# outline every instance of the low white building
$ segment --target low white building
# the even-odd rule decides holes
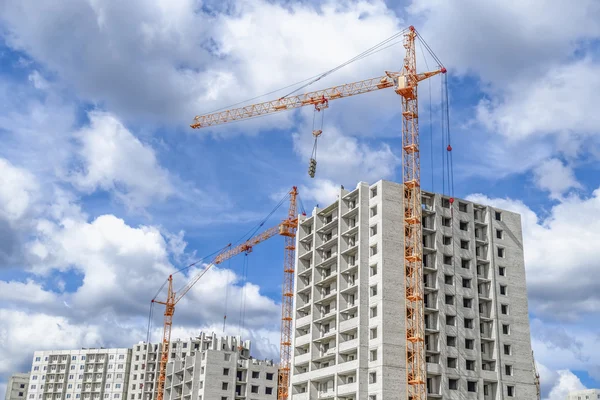
[[[582,390],[578,391],[570,392],[566,399],[567,400],[596,400],[600,399],[600,389],[585,389],[587,390]]]
[[[208,335],[203,333],[186,341],[178,340],[171,342],[165,387],[165,400],[238,400],[245,399],[258,400],[277,399],[277,366],[271,361],[253,359],[250,355],[251,341],[242,341],[239,336],[227,336],[221,337],[214,334]],[[130,375],[129,400],[154,400],[162,346],[157,344],[142,343],[133,346]]]
[[[25,400],[27,397],[27,391],[29,384],[30,373],[18,373],[13,375],[9,378],[7,386],[5,400]]]
[[[29,382],[28,395],[28,400],[126,400],[131,358],[131,349],[104,349],[63,350],[53,351],[38,351],[34,353],[31,375]]]

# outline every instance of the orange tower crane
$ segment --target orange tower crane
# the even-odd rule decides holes
[[[403,45],[406,51],[402,70],[398,72],[387,72],[384,76],[346,84],[306,93],[301,95],[287,96],[279,99],[195,117],[194,121],[190,126],[195,129],[202,128],[302,107],[312,105],[319,111],[328,106],[329,101],[392,87],[402,100],[402,170],[404,189],[403,207],[404,213],[404,267],[406,302],[405,314],[406,322],[406,347],[407,391],[406,400],[426,400],[426,372],[424,334],[422,248],[420,160],[418,117],[417,86],[419,82],[447,71],[440,63],[439,69],[429,72],[417,73],[416,64],[415,41],[418,35],[415,29],[412,25],[404,35]],[[281,361],[283,366],[290,366],[289,345],[282,340],[281,347]],[[278,400],[288,400],[288,386],[278,389]],[[280,374],[280,384],[290,384],[287,376],[284,380]],[[292,314],[291,310],[282,317],[291,319]],[[284,306],[284,313],[289,311]]]
[[[250,253],[254,246],[276,235],[285,236],[284,274],[285,273],[282,304],[284,316],[291,314],[293,297],[293,286],[295,251],[295,239],[298,223],[296,200],[298,194],[297,187],[294,186],[290,192],[288,217],[279,224],[255,236],[243,243],[234,247],[228,246],[217,254],[209,264],[189,281],[177,294],[173,290],[173,276],[169,275],[167,297],[165,301],[152,300],[153,303],[165,305],[162,345],[156,399],[163,400],[167,366],[173,316],[175,311],[175,306],[183,297],[202,277],[211,267],[242,253]],[[287,343],[286,351],[289,357],[291,342],[291,332],[292,318],[283,317],[281,331],[282,343]]]

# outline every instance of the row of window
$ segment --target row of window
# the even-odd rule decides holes
[[[83,374],[79,374],[77,378],[75,378],[75,375],[69,375],[68,378],[70,379],[83,379]],[[119,373],[117,374],[116,375],[116,379],[121,379],[123,378],[123,374]],[[37,380],[38,379],[38,375],[33,375],[31,379],[33,380]],[[110,379],[112,378],[112,374],[107,374],[106,378]],[[41,380],[45,380],[46,379],[46,375],[41,375]],[[65,376],[61,375],[60,374],[59,379],[59,380],[63,380]]]
[[[83,399],[92,398],[91,394],[87,393],[83,395]],[[120,398],[120,393],[116,393],[112,395],[112,398],[116,399]],[[104,398],[107,399],[111,397],[110,394],[106,393],[105,395],[104,393]],[[57,399],[61,399],[61,394],[56,394],[54,398]],[[74,398],[78,399],[81,398],[81,394],[75,394]],[[95,394],[94,393],[93,398],[98,399],[100,398],[99,394]],[[68,399],[72,398],[72,394],[66,394],[66,399]],[[29,398],[34,400],[35,396],[35,395],[30,393]],[[44,394],[39,394],[38,398],[42,399],[43,395]]]
[[[63,356],[45,356],[43,360],[47,362],[50,358],[51,363],[52,362],[58,361],[60,357],[60,361],[66,361],[68,356],[64,355]],[[96,355],[87,355],[87,359],[91,361],[96,359]],[[98,360],[103,361],[106,355],[98,355]],[[41,362],[41,356],[35,357],[35,362]],[[78,357],[74,355],[70,357],[72,361],[76,361]],[[86,355],[79,356],[81,361],[86,360]],[[125,355],[123,354],[118,355],[118,359],[124,359]],[[109,355],[109,360],[115,359],[115,355]]]

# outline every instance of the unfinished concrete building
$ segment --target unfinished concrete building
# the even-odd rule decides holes
[[[33,400],[122,400],[126,398],[129,375],[129,367],[131,359],[131,349],[91,349],[52,351],[38,351],[34,353],[31,375],[29,382],[28,399]]]
[[[325,399],[356,400],[382,400],[402,398],[406,390],[402,212],[402,185],[380,180],[372,186],[362,182],[352,191],[341,189],[337,201],[301,219],[298,230],[295,293],[294,348],[290,394],[292,400]],[[536,394],[533,375],[520,215],[462,200],[450,202],[448,197],[423,192],[423,235],[427,386],[428,399],[534,399]]]
[[[239,336],[227,336],[221,337],[214,334],[208,335],[203,333],[186,341],[178,340],[171,342],[164,395],[165,400],[223,400],[246,399],[258,400],[277,399],[277,367],[269,360],[258,360],[250,357],[251,341],[242,341]],[[161,352],[161,346],[157,344],[139,343],[133,347],[130,378],[129,400],[154,400]]]
[[[9,377],[6,391],[5,400],[23,400],[27,399],[27,395],[29,384],[30,377],[30,373],[17,373]]]
[[[596,400],[600,399],[600,389],[587,389],[583,390],[575,391],[569,393],[566,399],[567,400]]]

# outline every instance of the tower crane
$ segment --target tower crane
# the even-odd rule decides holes
[[[537,370],[536,363],[535,365],[535,360],[533,350],[532,353],[533,368],[534,376],[534,383],[536,387],[536,398],[537,400],[541,400],[540,380],[540,376]]]
[[[422,248],[420,158],[418,118],[417,86],[419,82],[447,71],[436,57],[439,68],[431,72],[417,73],[416,64],[415,42],[418,34],[412,25],[404,34],[403,44],[406,51],[402,69],[398,72],[386,71],[384,76],[336,86],[299,95],[287,96],[274,100],[204,115],[196,116],[190,128],[198,129],[298,108],[312,104],[317,111],[329,106],[329,101],[384,89],[391,88],[401,97],[402,109],[402,171],[404,191],[403,196],[404,268],[405,290],[406,346],[406,360],[407,400],[426,400],[426,373],[424,329]],[[290,365],[290,354],[285,351],[287,344],[282,341],[281,346],[282,365]],[[288,385],[278,390],[278,400],[288,400]],[[314,174],[314,166],[312,158],[309,173]],[[289,383],[288,379],[282,380],[281,373],[279,383]],[[291,309],[290,314],[284,316],[291,319]]]
[[[295,239],[298,223],[296,200],[298,193],[295,185],[289,193],[289,206],[287,218],[277,225],[268,229],[246,241],[234,247],[229,245],[222,250],[196,275],[177,293],[173,291],[173,276],[169,275],[168,282],[167,298],[163,302],[153,299],[152,303],[165,305],[162,347],[159,370],[156,399],[163,400],[167,366],[173,316],[175,311],[175,306],[183,297],[202,277],[211,267],[242,253],[250,253],[254,246],[276,235],[285,236],[284,277],[282,312],[284,316],[291,315],[293,300],[293,286],[295,251]],[[281,327],[281,342],[286,343],[285,352],[289,358],[291,342],[292,318],[283,317]],[[285,376],[289,376],[289,367]]]

